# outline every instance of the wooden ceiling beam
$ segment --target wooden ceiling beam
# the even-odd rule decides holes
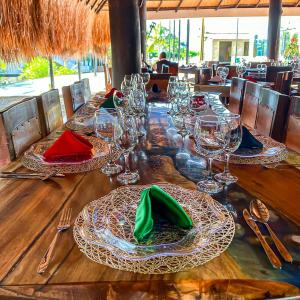
[[[157,8],[157,13],[159,11],[162,5],[163,1],[164,0],[161,0]]]
[[[197,5],[195,9],[198,10],[199,9],[201,4],[203,1],[204,0],[200,0]]]
[[[99,13],[104,6],[106,4],[107,0],[102,0],[99,4],[98,6],[95,10],[96,13]]]
[[[179,9],[183,1],[184,0],[180,0],[180,1],[176,9],[175,8],[176,13]]]
[[[296,3],[295,7],[298,7],[300,4],[300,0]]]
[[[221,7],[223,0],[220,0],[218,5],[216,9],[217,10]]]
[[[255,8],[258,8],[260,4],[261,0],[258,0],[257,5],[256,3]]]
[[[241,0],[238,0],[238,1],[235,6],[235,8],[238,8],[240,4]]]

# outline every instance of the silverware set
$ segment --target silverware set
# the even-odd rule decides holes
[[[243,210],[243,216],[246,222],[256,235],[269,259],[274,268],[281,268],[282,264],[280,260],[271,248],[262,234],[256,222],[261,223],[265,225],[277,249],[284,260],[291,263],[293,260],[292,256],[277,236],[268,223],[270,216],[269,211],[263,202],[262,203],[259,199],[251,201],[250,206],[250,212],[246,209]]]
[[[66,177],[64,176],[66,175],[55,172],[45,173],[34,173],[16,172],[6,172],[2,171],[1,173],[0,171],[0,178],[13,179],[36,179],[44,181],[52,177]]]

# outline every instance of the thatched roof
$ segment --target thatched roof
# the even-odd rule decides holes
[[[237,8],[253,8],[268,7],[271,0],[147,0],[147,11],[171,11],[209,9],[214,9]],[[102,9],[103,10],[108,10],[107,0],[87,0],[85,3],[95,11],[98,12]],[[300,7],[300,0],[282,0],[283,7]],[[145,0],[139,0],[141,2]]]
[[[64,57],[80,57],[85,56],[88,52],[93,52],[99,56],[105,55],[110,43],[110,36],[108,12],[100,12],[96,13],[87,6],[85,2],[70,0],[0,0],[0,58],[9,61],[14,61],[22,59],[27,59],[38,55],[47,56],[58,55]]]

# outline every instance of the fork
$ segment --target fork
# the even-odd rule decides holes
[[[65,208],[62,213],[57,227],[57,231],[50,245],[41,260],[37,270],[37,273],[41,274],[45,272],[51,260],[57,240],[58,237],[61,232],[70,228],[71,224],[71,215],[72,209],[70,208],[67,209]]]

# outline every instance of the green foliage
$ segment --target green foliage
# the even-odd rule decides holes
[[[178,59],[178,53],[179,39],[167,28],[158,23],[152,22],[150,29],[147,33],[147,52],[151,60],[153,58],[158,58],[159,53],[163,51],[167,53],[167,58]],[[184,59],[186,55],[186,43],[180,42],[181,49],[180,50],[180,59]],[[194,57],[199,56],[199,52],[189,50],[189,56]],[[173,54],[173,49],[175,50]]]
[[[39,78],[48,77],[49,75],[49,63],[48,59],[41,57],[35,57],[24,65],[23,71],[21,75],[21,79],[35,79]],[[54,76],[63,75],[75,74],[76,72],[61,65],[54,62],[53,63],[53,66]]]
[[[3,72],[6,68],[6,63],[2,60],[0,58],[0,71],[3,70]]]
[[[299,52],[298,37],[297,33],[296,35],[295,33],[291,39],[290,43],[286,46],[284,53],[284,57],[289,60],[295,59],[299,57],[300,53]]]

